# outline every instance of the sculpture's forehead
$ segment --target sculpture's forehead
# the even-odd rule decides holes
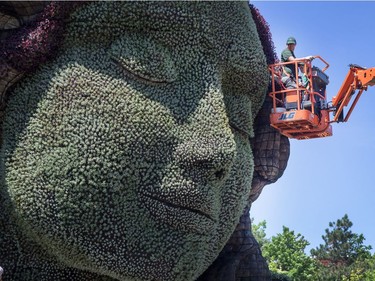
[[[198,38],[204,43],[199,47],[205,47],[214,52],[223,52],[230,45],[238,43],[240,38],[245,40],[242,44],[246,42],[246,37],[251,38],[253,34],[246,34],[249,30],[248,25],[253,24],[251,21],[250,11],[247,2],[221,2],[171,1],[123,1],[115,2],[97,2],[91,3],[72,15],[72,20],[73,24],[80,35],[85,36],[88,34],[99,34],[105,31],[107,38],[109,34],[114,37],[120,36],[124,30],[146,33],[153,33],[157,32],[167,34],[169,38],[178,40],[184,34],[189,33],[196,34],[195,39]],[[184,40],[184,44],[192,44],[192,41]],[[96,36],[96,38],[101,38],[101,36]]]
[[[139,32],[147,36],[160,39],[166,45],[170,44],[173,49],[185,48],[197,51],[201,50],[206,55],[210,54],[221,60],[225,60],[230,64],[242,68],[241,72],[251,68],[251,60],[260,59],[253,54],[258,52],[260,45],[254,22],[247,2],[229,1],[206,2],[188,1],[113,1],[103,2],[93,2],[85,6],[71,16],[71,25],[74,31],[71,37],[84,42],[91,40],[106,40],[109,44],[127,32]]]

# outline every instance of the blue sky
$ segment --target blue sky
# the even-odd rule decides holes
[[[375,247],[375,126],[375,85],[363,93],[356,107],[347,123],[333,124],[333,137],[309,140],[291,140],[291,152],[287,168],[282,178],[276,183],[265,187],[260,197],[252,206],[251,215],[257,223],[262,220],[267,220],[267,228],[266,232],[269,237],[281,232],[284,225],[301,234],[311,243],[308,249],[314,248],[323,243],[322,236],[329,222],[342,218],[346,213],[353,224],[352,230],[365,236],[365,244]],[[319,55],[331,65],[326,72],[331,80],[327,90],[328,101],[335,96],[349,69],[348,65],[354,63],[368,68],[375,67],[375,2],[333,1],[251,1],[269,23],[278,56],[285,47],[286,39],[293,35],[297,41],[295,56],[300,57],[311,55]]]

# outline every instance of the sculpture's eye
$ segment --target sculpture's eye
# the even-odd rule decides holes
[[[115,61],[128,73],[146,82],[161,83],[168,83],[176,80],[177,76],[175,65],[169,50],[165,47],[159,44],[150,38],[146,38],[139,34],[126,34],[125,36],[113,43],[110,49],[110,56]]]
[[[232,127],[238,132],[243,132],[249,136],[253,136],[253,122],[255,117],[263,102],[265,96],[269,78],[266,61],[264,55],[260,42],[256,38],[256,34],[252,35],[245,33],[238,37],[234,37],[225,54],[225,63],[222,74],[222,84],[228,116]],[[256,30],[249,26],[249,31],[253,32]]]
[[[228,118],[229,120],[229,125],[238,133],[248,138],[253,136],[253,97],[254,99],[252,92],[248,93],[249,86],[247,83],[248,77],[244,75],[236,75],[230,71],[226,71],[222,77],[222,89],[224,96],[224,101]]]
[[[229,124],[234,130],[247,138],[253,137],[253,125],[252,108],[252,104],[249,96],[241,95],[227,95],[224,99],[226,106],[229,119]]]

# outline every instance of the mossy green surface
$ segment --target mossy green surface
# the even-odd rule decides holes
[[[57,57],[22,80],[13,90],[6,112],[1,160],[0,264],[4,269],[4,280],[195,280],[214,260],[229,238],[241,215],[250,191],[253,168],[252,153],[248,139],[253,135],[252,122],[264,99],[268,78],[264,55],[247,2],[93,2],[71,14],[65,41]]]

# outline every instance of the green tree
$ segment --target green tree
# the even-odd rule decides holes
[[[252,231],[253,235],[257,241],[261,249],[263,248],[263,246],[270,242],[270,239],[266,238],[266,234],[265,229],[266,231],[267,224],[265,220],[261,221],[257,224],[254,224],[254,218],[252,218]]]
[[[300,233],[296,234],[287,227],[283,226],[283,232],[272,237],[270,243],[264,245],[263,250],[264,255],[269,264],[271,271],[285,274],[295,281],[303,281],[314,280],[315,265],[313,260],[305,254],[304,249],[310,244]]]
[[[374,281],[375,279],[375,254],[371,257],[367,258],[359,260],[358,260],[350,266],[350,272],[348,276],[344,275],[342,277],[342,281]]]
[[[366,260],[371,258],[370,249],[371,251],[371,246],[365,246],[364,243],[365,238],[364,238],[363,234],[352,233],[351,228],[353,224],[349,219],[346,213],[343,218],[339,219],[335,222],[329,222],[329,228],[325,230],[325,235],[322,236],[325,244],[321,244],[316,248],[311,250],[311,254],[314,259],[319,262],[319,268],[316,279],[326,281],[335,280],[358,280],[363,280],[363,276],[362,276],[368,267]]]
[[[363,277],[361,281],[371,281],[375,280],[375,254],[373,254],[371,258],[367,259],[366,258],[367,266],[365,273],[364,271]]]

